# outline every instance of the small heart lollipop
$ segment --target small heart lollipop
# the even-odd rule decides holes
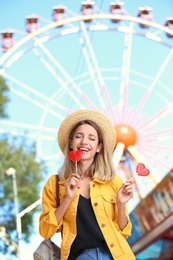
[[[81,157],[82,159],[83,152],[80,150],[76,150],[78,151],[71,151],[68,153],[68,157],[74,162],[75,162],[76,166],[76,175],[77,173],[77,162],[80,161]]]
[[[78,151],[70,151],[68,155],[70,159],[74,162],[76,162],[80,161],[81,157],[82,159],[83,152],[80,150],[76,150]]]
[[[146,176],[150,174],[149,168],[148,170],[143,163],[139,163],[136,167],[136,171],[139,176]]]
[[[143,176],[144,177],[150,174],[149,168],[148,170],[143,163],[139,163],[136,167],[136,171],[138,175],[139,176]],[[128,180],[131,180],[135,178],[135,177],[134,175],[133,177]]]

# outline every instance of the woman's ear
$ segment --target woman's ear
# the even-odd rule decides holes
[[[103,144],[102,146],[102,143],[99,143],[97,149],[97,153],[99,153],[102,148]]]

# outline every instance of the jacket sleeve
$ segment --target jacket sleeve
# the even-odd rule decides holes
[[[52,175],[48,180],[44,187],[43,186],[42,197],[42,212],[39,219],[39,232],[42,237],[46,239],[48,239],[52,237],[56,232],[60,232],[62,228],[62,221],[59,223],[58,223],[55,215],[55,211],[57,207],[56,204],[56,176],[54,175]]]
[[[118,222],[118,209],[116,205],[115,210],[115,217],[114,224],[116,227],[116,228],[124,237],[126,239],[131,235],[132,227],[132,226],[129,216],[128,211],[126,206],[126,217],[128,222],[127,223],[126,227],[122,230],[119,229]],[[117,175],[114,181],[117,188],[117,193],[119,189],[123,183],[122,179],[118,176]]]

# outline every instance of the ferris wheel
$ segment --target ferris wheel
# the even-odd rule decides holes
[[[44,160],[56,171],[61,164],[62,156],[57,144],[57,134],[58,128],[66,116],[75,110],[84,109],[92,109],[101,111],[111,119],[117,130],[117,141],[114,153],[114,161],[117,173],[126,180],[135,174],[135,167],[138,162],[144,162],[150,168],[151,173],[145,180],[141,177],[135,179],[136,202],[146,195],[166,174],[172,168],[173,138],[173,92],[172,88],[173,76],[172,72],[173,64],[173,17],[166,18],[163,25],[154,21],[154,16],[150,7],[139,7],[135,16],[129,15],[123,2],[111,2],[106,12],[102,11],[94,2],[86,1],[79,6],[79,13],[75,13],[66,6],[59,5],[52,8],[53,21],[49,21],[35,14],[26,17],[26,34],[18,34],[17,29],[5,30],[1,33],[2,51],[0,58],[0,74],[6,81],[11,93],[10,114],[10,120],[1,120],[1,133],[7,133],[20,136],[25,136],[30,140],[36,140],[38,158]]]

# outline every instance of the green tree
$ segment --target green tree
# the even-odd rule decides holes
[[[9,101],[8,92],[9,94],[9,89],[5,82],[5,81],[0,75],[0,118],[8,117],[8,116],[5,110],[6,106]]]
[[[43,163],[39,163],[35,160],[36,156],[36,150],[34,145],[26,145],[25,140],[19,141],[18,137],[12,141],[9,141],[9,139],[4,139],[0,141],[0,154],[1,162],[0,169],[1,177],[0,175],[3,191],[1,187],[0,206],[0,226],[6,227],[5,228],[9,238],[17,244],[17,239],[16,222],[15,213],[13,184],[12,177],[6,174],[7,169],[11,167],[16,170],[16,179],[18,194],[19,208],[19,212],[23,210],[33,203],[39,199],[39,195],[40,191],[38,185],[43,178],[44,174],[46,171]],[[37,207],[30,212],[26,214],[22,217],[22,239],[28,242],[31,235],[33,231],[33,214],[41,208]],[[6,244],[1,241],[0,246],[0,251],[4,253],[9,253],[9,248]],[[10,253],[16,254],[16,250]]]
[[[0,137],[0,232],[5,229],[7,236],[7,240],[13,242],[12,244],[17,244],[16,216],[15,212],[14,199],[13,183],[12,176],[8,176],[6,173],[7,169],[13,167],[16,171],[16,181],[18,193],[19,211],[20,212],[25,209],[39,199],[39,192],[40,194],[39,184],[44,177],[45,172],[46,174],[46,169],[43,162],[36,161],[36,148],[34,144],[28,144],[26,139],[21,139],[18,137],[12,138],[10,134],[1,134]],[[33,232],[33,214],[40,209],[37,207],[22,217],[22,238],[25,242],[29,242],[29,238]],[[9,89],[4,80],[0,75],[0,119],[7,118],[9,117],[5,110],[9,101]],[[0,252],[5,255],[6,253],[15,254],[17,253],[17,250],[11,250],[9,246],[5,242],[1,235],[0,238]]]

